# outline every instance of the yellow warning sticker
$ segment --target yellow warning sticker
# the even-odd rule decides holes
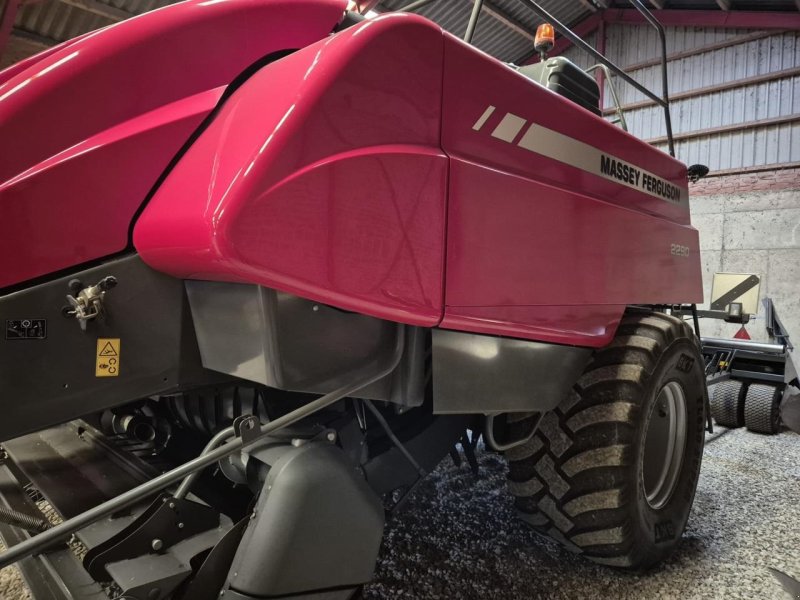
[[[119,375],[120,365],[120,338],[100,338],[97,340],[96,363],[96,377],[114,377]]]

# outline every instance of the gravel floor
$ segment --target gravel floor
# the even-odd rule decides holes
[[[532,533],[514,520],[512,503],[505,490],[505,465],[500,457],[485,452],[480,455],[482,474],[475,479],[466,466],[455,468],[448,458],[414,494],[403,512],[388,525],[375,582],[366,589],[366,599],[469,599],[599,598],[630,599],[677,598],[775,599],[790,598],[768,571],[772,566],[800,580],[800,435],[786,431],[777,436],[760,436],[741,429],[725,433],[707,445],[695,505],[680,551],[664,565],[645,575],[623,574],[591,563]],[[0,570],[0,600],[23,600],[30,598],[15,568]]]
[[[404,511],[388,525],[375,582],[367,589],[367,599],[461,599],[606,598],[623,599],[682,598],[770,599],[790,598],[767,569],[772,566],[800,580],[800,435],[786,431],[777,436],[763,436],[740,429],[725,433],[707,444],[694,508],[680,550],[665,564],[646,575],[632,575],[597,566],[536,535],[514,520],[512,503],[505,490],[505,464],[499,456],[483,453],[480,457],[482,473],[476,480],[466,466],[456,469],[449,459],[418,489]]]

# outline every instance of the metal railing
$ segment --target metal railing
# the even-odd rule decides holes
[[[559,32],[576,46],[587,52],[599,62],[663,108],[670,156],[675,156],[673,135],[669,103],[666,42],[664,28],[648,8],[639,0],[630,0],[632,4],[657,31],[660,39],[662,76],[662,96],[659,96],[634,79],[621,68],[611,61],[576,34],[534,0],[518,0],[547,22],[551,23]],[[471,42],[477,23],[483,0],[474,0],[473,8],[464,38],[467,43]],[[410,12],[421,8],[437,0],[417,0],[400,9],[400,11]]]

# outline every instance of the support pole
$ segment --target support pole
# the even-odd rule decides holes
[[[473,0],[473,6],[466,32],[464,38],[464,42],[471,43],[483,3],[483,0]]]

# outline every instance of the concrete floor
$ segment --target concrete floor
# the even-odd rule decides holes
[[[800,435],[786,431],[777,436],[761,436],[742,429],[725,433],[707,445],[694,508],[680,551],[663,566],[645,575],[624,574],[591,563],[565,551],[547,539],[540,538],[515,521],[511,501],[505,490],[505,466],[501,457],[483,452],[480,457],[483,472],[476,480],[465,466],[456,469],[448,458],[410,499],[405,510],[388,525],[375,582],[366,589],[366,599],[425,599],[502,600],[544,598],[610,598],[619,599],[686,598],[767,599],[791,598],[767,570],[772,566],[800,580]],[[30,597],[14,568],[0,570],[0,600],[23,600]]]

